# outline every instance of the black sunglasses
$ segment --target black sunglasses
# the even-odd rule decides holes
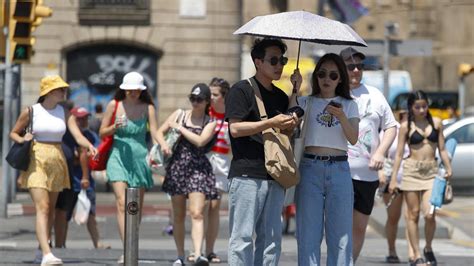
[[[279,63],[283,66],[287,64],[288,62],[288,58],[283,56],[279,57],[279,58],[275,56],[273,57],[272,57],[268,60],[263,59],[263,61],[265,61],[269,62],[272,66],[276,66]]]
[[[204,101],[205,100],[199,97],[193,96],[189,96],[189,101],[192,102],[200,103]]]
[[[347,69],[351,71],[352,71],[357,67],[358,70],[363,70],[365,65],[362,63],[358,63],[360,64],[347,64]]]
[[[327,77],[327,73],[328,72],[324,71],[321,70],[317,72],[316,75],[319,79],[323,79]],[[331,80],[335,81],[339,78],[339,74],[335,72],[330,72],[328,75]]]

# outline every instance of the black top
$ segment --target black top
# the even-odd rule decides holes
[[[425,136],[419,133],[418,130],[415,129],[414,133],[410,136],[409,141],[409,145],[415,145],[421,143],[425,138],[426,137]],[[438,142],[438,130],[437,130],[433,128],[429,136],[427,137],[426,138],[427,139],[431,142],[436,143]]]
[[[233,157],[230,168],[229,178],[240,176],[271,180],[272,178],[268,174],[265,167],[264,149],[263,144],[262,134],[259,133],[255,135],[235,138],[230,134],[230,138]],[[253,89],[247,80],[242,80],[232,86],[226,96],[225,102],[226,106],[225,118],[228,122],[231,119],[240,119],[243,121],[261,121],[260,116],[255,98],[255,94]],[[267,90],[257,81],[267,114],[269,118],[276,116],[279,112],[284,113],[288,108],[289,103],[288,96],[281,90],[274,86],[271,91]]]

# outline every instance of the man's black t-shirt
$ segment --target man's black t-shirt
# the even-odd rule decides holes
[[[230,168],[229,178],[242,176],[247,177],[251,177],[261,179],[272,179],[267,173],[265,166],[264,148],[263,143],[262,134],[259,133],[255,135],[235,138],[230,133],[230,138],[233,156]],[[242,80],[233,85],[227,94],[225,99],[226,107],[225,117],[227,121],[230,119],[239,119],[243,121],[261,121],[255,96],[254,90],[247,80]],[[274,86],[271,91],[266,89],[257,81],[268,118],[272,118],[280,113],[284,113],[288,108],[289,103],[288,96],[281,90]]]

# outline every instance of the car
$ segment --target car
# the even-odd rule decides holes
[[[437,117],[444,120],[452,117],[454,112],[457,117],[460,113],[458,106],[458,92],[441,92],[425,91],[426,94],[429,100],[429,106],[430,112],[433,117]],[[399,93],[394,99],[391,105],[393,110],[407,110],[407,100],[409,93]]]
[[[461,119],[445,127],[443,131],[446,141],[453,138],[458,142],[452,160],[453,177],[451,183],[455,190],[468,190],[474,188],[474,116]]]

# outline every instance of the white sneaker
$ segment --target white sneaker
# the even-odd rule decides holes
[[[117,261],[118,264],[124,264],[124,255],[122,254]]]
[[[42,263],[43,255],[41,249],[40,250],[39,248],[35,250],[35,257],[33,261],[33,264],[40,264]]]
[[[63,264],[62,260],[56,257],[51,253],[47,253],[43,258],[41,264],[42,266],[45,265],[61,265]]]
[[[176,266],[180,266],[185,265],[183,261],[184,260],[182,260],[178,258],[173,262],[173,264],[171,265]]]

